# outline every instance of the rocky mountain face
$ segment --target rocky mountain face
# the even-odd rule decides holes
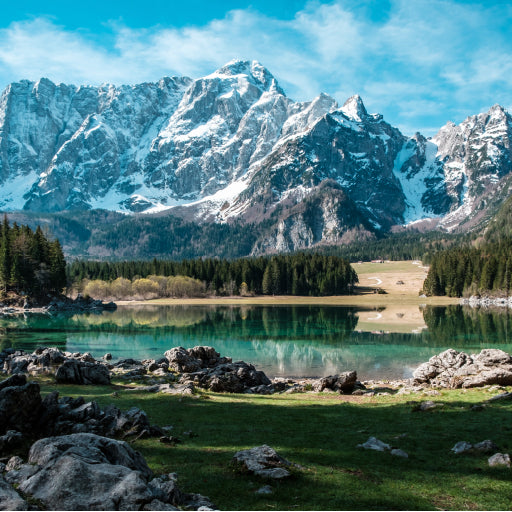
[[[47,81],[11,83],[0,98],[0,209],[6,211],[53,212],[100,209],[150,216],[172,215],[193,223],[234,223],[251,225],[257,232],[251,253],[295,250],[320,244],[340,244],[390,231],[392,227],[435,217],[444,229],[458,229],[462,224],[481,220],[510,194],[512,164],[510,144],[512,117],[497,104],[486,113],[471,117],[458,126],[448,123],[432,140],[418,134],[409,138],[383,120],[381,115],[367,113],[360,96],[350,97],[341,108],[333,98],[323,94],[309,102],[295,102],[287,97],[271,73],[257,62],[233,61],[210,75],[196,80],[175,77],[133,86],[76,87]]]

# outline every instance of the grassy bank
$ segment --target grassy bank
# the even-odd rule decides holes
[[[225,297],[191,298],[176,299],[170,298],[134,301],[115,301],[119,305],[131,305],[135,306],[144,305],[332,305],[365,306],[412,305],[443,305],[458,304],[461,300],[447,297],[432,297],[422,298],[416,295],[385,295],[370,293],[342,296],[321,297],[299,296],[266,296],[244,297]]]
[[[428,270],[416,261],[391,261],[383,263],[356,263],[352,265],[359,278],[359,285],[355,287],[353,294],[341,296],[274,296],[234,297],[185,298],[175,299],[169,298],[139,301],[115,301],[122,305],[139,305],[143,304],[168,305],[182,304],[191,305],[245,305],[301,305],[305,304],[330,305],[377,306],[400,305],[442,305],[457,304],[460,299],[445,297],[420,297],[420,291]],[[374,293],[379,289],[385,293]]]
[[[488,468],[487,455],[454,455],[450,450],[456,442],[463,440],[474,443],[487,439],[493,440],[504,454],[512,452],[512,402],[495,402],[478,411],[470,408],[494,395],[489,390],[445,391],[434,397],[425,395],[360,397],[331,394],[309,394],[259,396],[206,393],[189,397],[157,395],[131,390],[111,387],[47,385],[43,385],[43,393],[57,388],[63,396],[80,396],[96,400],[102,405],[112,403],[123,409],[136,406],[146,411],[152,423],[173,426],[172,434],[184,442],[175,446],[161,444],[156,438],[134,442],[133,446],[142,453],[156,473],[177,472],[181,488],[188,492],[197,492],[209,496],[221,510],[351,510],[392,509],[509,510],[512,504],[512,475],[510,469]],[[288,481],[271,484],[275,492],[269,496],[254,494],[266,482],[250,475],[237,472],[229,463],[235,451],[267,443],[285,457],[303,467]],[[408,453],[409,459],[355,447],[372,435]],[[428,399],[438,402],[441,407],[425,412],[414,412],[411,402]],[[189,431],[195,434],[191,437],[183,434]]]

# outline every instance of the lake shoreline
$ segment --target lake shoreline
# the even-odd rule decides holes
[[[393,305],[436,305],[443,306],[460,304],[460,299],[447,297],[421,297],[408,294],[399,295],[391,294],[360,294],[337,296],[323,296],[319,297],[303,296],[264,296],[242,297],[238,296],[224,297],[184,298],[170,298],[139,300],[116,300],[115,303],[119,306],[171,305],[246,305],[320,305],[367,306],[371,307]]]

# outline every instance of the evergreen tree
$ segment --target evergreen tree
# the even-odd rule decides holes
[[[67,285],[66,268],[66,263],[61,246],[57,239],[49,244],[49,267],[51,283],[51,291],[61,293],[63,288]]]
[[[6,214],[4,217],[1,233],[0,248],[0,283],[4,290],[6,291],[11,278],[11,269],[12,263],[10,237],[10,229],[8,220]]]
[[[265,295],[271,295],[273,292],[273,286],[271,270],[271,266],[272,265],[268,264],[265,269],[262,280],[262,293]]]

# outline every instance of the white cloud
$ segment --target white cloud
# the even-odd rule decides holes
[[[419,125],[433,125],[431,109],[438,107],[440,123],[461,110],[460,102],[467,102],[463,110],[480,107],[480,98],[504,97],[503,89],[512,72],[512,45],[507,30],[512,17],[511,8],[490,3],[483,5],[443,0],[395,0],[386,18],[380,22],[363,17],[362,11],[352,7],[349,0],[340,0],[329,4],[311,3],[291,20],[279,20],[250,9],[230,11],[225,17],[202,26],[178,28],[160,27],[133,29],[117,24],[110,25],[111,37],[100,40],[86,32],[70,32],[47,19],[17,21],[0,30],[0,84],[24,78],[36,80],[42,76],[69,83],[135,83],[159,78],[171,74],[195,77],[206,75],[233,58],[256,59],[269,68],[292,98],[302,100],[311,99],[321,92],[333,93],[341,104],[351,94],[360,93],[370,110],[383,112],[388,121],[399,126],[401,121],[411,125],[417,115]],[[421,108],[428,108],[430,119],[422,119]]]

